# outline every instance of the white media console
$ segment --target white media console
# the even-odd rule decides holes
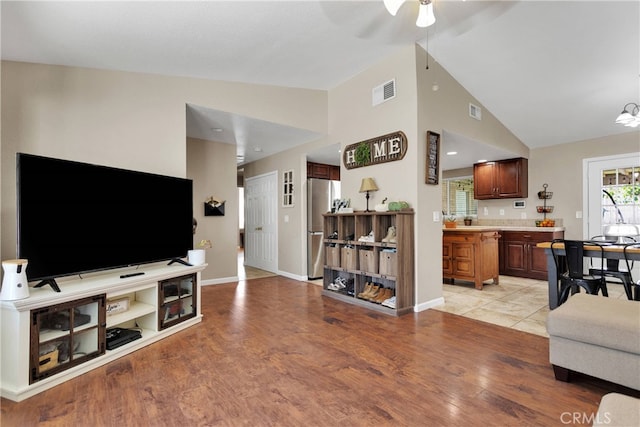
[[[130,268],[89,274],[59,282],[61,292],[55,292],[51,287],[31,288],[29,298],[13,301],[0,301],[0,396],[15,401],[21,401],[202,321],[200,291],[201,272],[207,265],[191,266],[161,263],[141,266],[134,270]],[[141,338],[107,351],[106,330],[116,327],[141,331]],[[131,273],[145,273],[127,277]]]

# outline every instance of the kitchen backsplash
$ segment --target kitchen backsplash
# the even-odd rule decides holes
[[[536,221],[541,220],[541,218],[536,218],[532,219],[474,219],[472,225],[485,226],[510,226],[531,227],[536,226]],[[554,218],[556,228],[557,227],[563,227],[563,223],[562,219]]]

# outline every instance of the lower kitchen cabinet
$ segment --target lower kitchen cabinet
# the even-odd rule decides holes
[[[546,255],[543,249],[536,247],[538,243],[564,237],[564,231],[537,231],[533,232],[519,231],[502,231],[502,237],[500,247],[500,274],[521,277],[543,280],[547,280],[547,260]]]

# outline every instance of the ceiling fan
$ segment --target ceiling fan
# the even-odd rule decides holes
[[[418,0],[420,4],[419,9],[418,16],[416,22],[416,26],[423,28],[425,28],[435,23],[436,19],[433,10],[433,4],[431,0]],[[383,0],[386,8],[389,13],[393,16],[395,16],[400,8],[405,2],[407,0]]]

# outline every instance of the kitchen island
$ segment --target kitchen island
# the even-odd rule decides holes
[[[499,284],[499,249],[500,227],[493,226],[489,227],[481,226],[463,226],[455,228],[443,228],[443,279],[448,279],[453,283],[455,279],[473,282],[475,289],[482,290],[484,281],[492,279],[494,284]]]

